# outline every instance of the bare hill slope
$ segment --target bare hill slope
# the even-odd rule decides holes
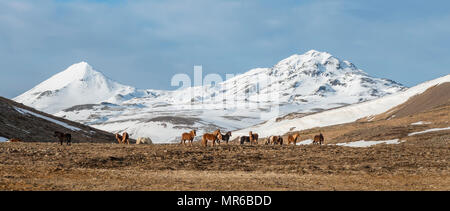
[[[0,137],[8,139],[15,138],[21,139],[22,141],[29,142],[52,142],[57,140],[53,136],[54,131],[59,131],[72,134],[72,142],[88,142],[105,143],[114,142],[115,139],[113,134],[87,126],[61,118],[50,115],[5,98],[0,97]]]
[[[450,101],[450,81],[430,88],[423,93],[412,97],[406,102],[393,108],[386,112],[382,114],[376,116],[371,119],[376,120],[405,117],[429,110],[443,105]]]

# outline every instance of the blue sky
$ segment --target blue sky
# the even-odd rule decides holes
[[[361,69],[374,76],[392,79],[407,86],[413,86],[421,82],[450,74],[450,2],[445,0],[439,1],[396,1],[326,0],[318,1],[218,0],[111,1],[65,0],[14,1],[0,0],[0,59],[1,77],[0,96],[13,98],[74,63],[85,61],[114,80],[141,88],[164,89],[176,89],[170,86],[170,78],[177,73],[186,73],[193,75],[193,65],[203,65],[203,74],[210,73],[242,73],[255,67],[271,67],[279,61],[293,54],[301,54],[311,49],[328,52],[342,59],[349,60]]]

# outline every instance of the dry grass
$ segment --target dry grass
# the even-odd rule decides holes
[[[367,148],[354,148],[334,146],[249,146],[225,145],[205,148],[198,146],[187,147],[178,145],[142,145],[90,144],[82,143],[71,146],[62,146],[52,143],[0,143],[0,190],[450,190],[449,157],[449,137],[440,138],[436,137],[427,141],[435,144],[419,144],[416,140],[398,145],[379,145]]]

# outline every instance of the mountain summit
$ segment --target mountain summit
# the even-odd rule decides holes
[[[95,70],[86,62],[82,62],[71,65],[70,67],[46,80],[30,90],[13,99],[16,101],[46,112],[53,113],[62,110],[62,109],[76,105],[92,103],[99,103],[103,101],[111,101],[116,95],[126,95],[135,91],[135,88],[120,84],[108,78],[101,73]]]

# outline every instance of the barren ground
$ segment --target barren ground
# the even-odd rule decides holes
[[[192,146],[182,146],[177,144],[157,145],[132,145],[76,143],[71,146],[61,146],[55,143],[0,143],[0,190],[450,190],[450,136],[447,132],[433,138],[415,139],[396,145],[383,144],[365,148],[353,148],[330,145],[320,146],[267,146],[263,145],[253,146],[241,146],[233,144],[204,148],[196,144]]]

